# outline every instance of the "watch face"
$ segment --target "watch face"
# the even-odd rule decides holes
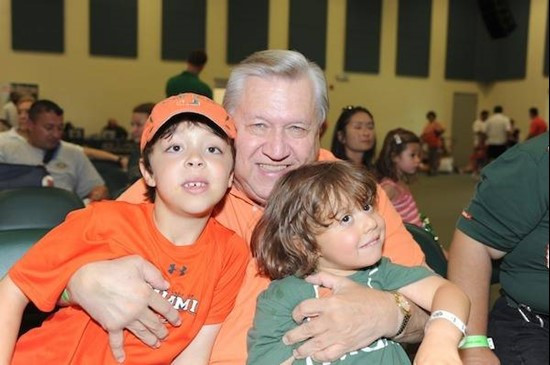
[[[411,307],[409,302],[403,297],[401,297],[402,303],[403,308],[408,312],[410,312]]]
[[[410,304],[406,298],[400,294],[398,293],[397,292],[395,296],[399,306],[401,307],[406,314],[410,314],[410,308],[411,308]]]

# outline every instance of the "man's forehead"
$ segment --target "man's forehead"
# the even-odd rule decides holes
[[[58,124],[63,123],[63,117],[62,115],[58,115],[53,112],[42,112],[37,115],[36,118],[35,122],[39,122],[43,124]]]
[[[316,117],[315,108],[315,99],[313,89],[310,81],[306,78],[302,78],[295,80],[271,77],[266,79],[262,79],[257,77],[251,77],[245,82],[245,86],[242,91],[236,107],[236,114],[242,113],[246,119],[255,119],[273,123],[281,124],[300,123],[310,124],[314,123]],[[238,123],[240,118],[236,118]]]

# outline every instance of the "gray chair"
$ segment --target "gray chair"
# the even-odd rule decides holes
[[[408,223],[404,223],[407,230],[412,235],[414,240],[419,244],[426,258],[426,264],[442,277],[446,277],[447,273],[447,261],[442,247],[432,234],[424,229],[415,225]]]
[[[8,189],[0,191],[0,277],[4,276],[12,265],[36,242],[50,230],[63,221],[70,211],[84,207],[83,202],[73,193],[63,189],[48,187],[27,187],[23,188]],[[21,325],[20,334],[40,324],[49,314],[41,312],[33,305],[29,305],[25,311]]]

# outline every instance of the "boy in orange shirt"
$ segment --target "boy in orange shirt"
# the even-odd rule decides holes
[[[126,364],[206,364],[221,324],[233,307],[248,262],[248,249],[243,239],[211,218],[212,209],[224,196],[232,183],[234,123],[222,107],[207,98],[193,94],[182,94],[159,102],[153,110],[144,130],[140,147],[142,154],[140,167],[148,188],[149,201],[140,205],[121,202],[101,202],[70,214],[65,222],[50,232],[23,257],[0,283],[0,326],[3,330],[0,336],[0,363],[25,364],[33,363],[56,364],[117,364],[110,351],[108,334],[80,308],[72,307],[63,308],[41,327],[30,331],[15,342],[23,309],[30,300],[43,311],[52,310],[68,280],[75,270],[85,264],[100,259],[109,259],[135,254],[145,257],[161,270],[171,289],[161,294],[179,311],[182,326],[170,328],[170,334],[161,349],[152,349],[132,335],[125,333]]]

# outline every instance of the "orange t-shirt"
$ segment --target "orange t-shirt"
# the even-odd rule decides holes
[[[182,324],[179,328],[168,326],[170,334],[158,350],[152,349],[144,344],[133,335],[125,332],[124,344],[127,357],[125,364],[168,364],[191,342],[203,325],[222,323],[232,309],[244,276],[249,257],[248,246],[241,237],[212,219],[208,221],[197,241],[191,245],[177,246],[165,238],[153,223],[153,204],[147,203],[136,205],[123,202],[101,202],[71,213],[65,222],[50,232],[32,248],[9,272],[10,277],[38,308],[48,311],[52,309],[72,274],[85,263],[137,254],[145,258],[162,271],[163,275],[170,283],[170,290],[161,293],[180,313]],[[107,333],[80,308],[67,307],[57,312],[39,328],[31,330],[20,338],[16,345],[12,364],[117,364],[111,355]]]
[[[445,131],[443,127],[438,121],[429,122],[424,128],[422,135],[422,140],[431,148],[437,148],[442,147],[442,139],[440,135]]]
[[[255,260],[250,260],[246,272],[245,278],[236,300],[234,308],[223,323],[212,352],[210,364],[237,365],[245,364],[247,356],[246,336],[253,322],[257,296],[269,286],[269,279],[258,276]],[[386,224],[386,238],[383,248],[383,255],[390,258],[395,263],[410,266],[420,265],[424,263],[424,255],[419,246],[405,228],[402,222],[400,215],[396,212],[384,191],[378,185],[378,211],[384,217]],[[213,217],[221,223],[235,231],[249,242],[254,227],[263,213],[263,208],[254,204],[250,199],[234,187],[227,196]],[[143,200],[145,189],[144,182],[138,181],[119,198],[136,202]],[[320,150],[319,160],[334,160],[336,159],[328,150]]]

